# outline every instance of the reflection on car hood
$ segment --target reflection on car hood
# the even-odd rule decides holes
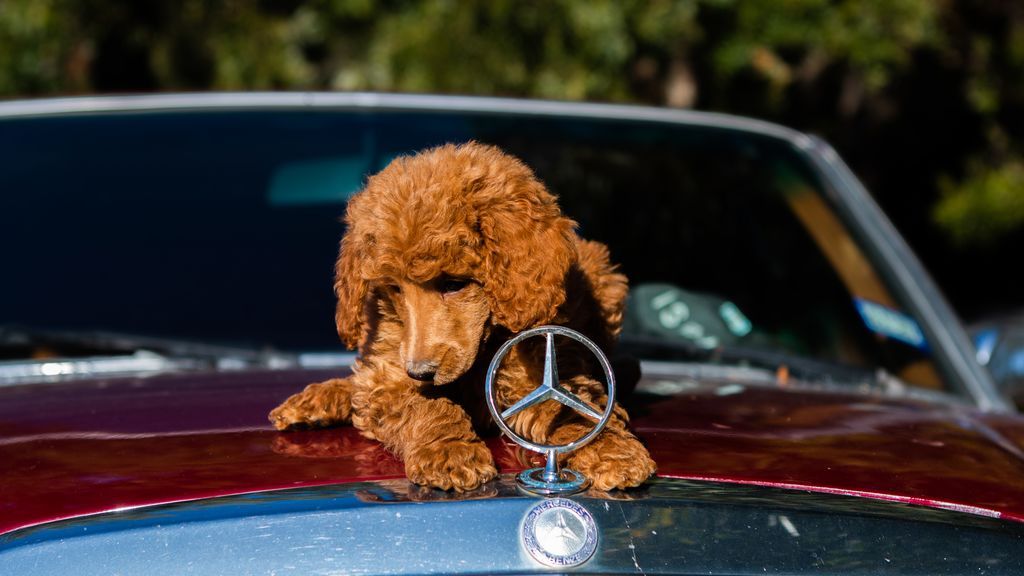
[[[6,469],[0,480],[0,533],[44,522],[122,508],[287,488],[404,477],[402,465],[376,442],[364,439],[352,428],[284,433],[274,431],[265,418],[270,409],[306,383],[337,375],[337,370],[187,374],[0,387],[0,458]],[[628,403],[633,427],[658,463],[660,477],[700,479],[866,496],[1024,521],[1024,424],[1018,416],[990,416],[962,406],[868,395],[693,381],[682,386],[645,381]],[[487,440],[503,473],[520,471],[535,457],[499,437]],[[674,394],[644,392],[674,390]]]

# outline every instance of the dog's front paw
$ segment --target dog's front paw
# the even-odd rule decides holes
[[[472,441],[459,440],[436,443],[410,451],[405,458],[406,475],[411,481],[417,484],[461,492],[472,490],[494,478],[497,474],[491,453],[484,443],[479,440]]]
[[[293,395],[269,413],[269,421],[279,430],[308,427],[322,427],[344,423],[348,420],[351,410],[351,399],[349,383],[346,379],[334,379],[309,385],[301,392]]]
[[[570,468],[577,470],[592,480],[592,486],[600,490],[623,489],[639,486],[655,473],[656,465],[646,449],[633,435],[626,431],[618,432],[607,431],[592,442],[571,456],[568,463]]]

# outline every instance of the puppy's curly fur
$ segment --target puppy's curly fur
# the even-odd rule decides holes
[[[494,352],[511,334],[542,324],[560,324],[581,331],[607,351],[620,332],[627,287],[626,277],[615,272],[604,245],[577,237],[574,222],[563,216],[554,198],[526,165],[495,147],[470,143],[458,146],[446,145],[394,160],[349,201],[346,217],[347,227],[336,266],[337,328],[342,341],[360,351],[352,377],[312,384],[271,412],[270,420],[278,429],[350,423],[403,459],[409,479],[419,484],[460,491],[474,489],[497,475],[492,455],[473,429],[490,425],[483,397],[483,375]],[[591,443],[568,456],[568,464],[592,478],[596,489],[637,487],[655,472],[655,465],[643,445],[626,429],[627,413],[617,405],[607,428]],[[518,433],[538,443],[565,443],[583,435],[594,423],[550,400],[515,414],[508,423]],[[496,378],[498,404],[505,409],[539,385],[543,363],[543,339],[527,339],[510,352]],[[576,395],[603,410],[606,398],[590,355],[566,347],[559,356],[559,379]]]

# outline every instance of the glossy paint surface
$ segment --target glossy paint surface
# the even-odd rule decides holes
[[[518,492],[513,478],[505,476],[455,500],[440,491],[412,490],[406,480],[390,480],[268,492],[145,508],[48,524],[0,539],[0,563],[9,573],[27,576],[135,574],[147,575],[300,574],[522,574],[552,571],[530,555],[520,539],[532,510],[553,503]],[[1024,567],[1024,524],[891,503],[797,491],[680,480],[659,479],[628,495],[592,491],[572,497],[573,504],[592,518],[599,532],[593,556],[575,569],[593,574],[805,574],[858,575],[1020,574]],[[537,533],[538,538],[551,542],[554,531]]]
[[[404,477],[403,466],[376,442],[364,439],[352,428],[284,433],[273,431],[265,417],[272,407],[307,383],[338,375],[336,371],[270,371],[175,375],[0,387],[0,533],[45,522],[132,507],[278,489]],[[627,401],[634,429],[648,446],[663,477],[699,479],[859,495],[1024,521],[1024,420],[1015,416],[989,416],[965,407],[860,394],[694,382],[661,382],[655,388],[672,394],[637,393]],[[506,440],[494,436],[488,440],[502,473],[516,472],[539,460]]]

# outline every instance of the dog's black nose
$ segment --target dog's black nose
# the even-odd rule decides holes
[[[420,361],[407,361],[406,366],[407,374],[412,378],[421,381],[429,381],[433,380],[437,369],[437,364],[434,362],[422,360]]]

